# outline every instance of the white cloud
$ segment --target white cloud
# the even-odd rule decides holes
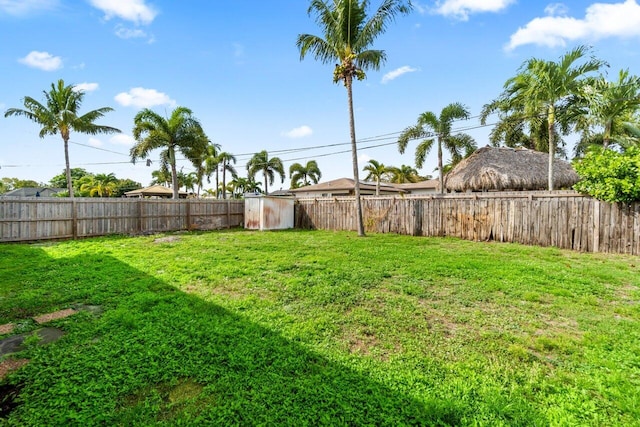
[[[109,139],[109,142],[113,144],[119,145],[132,146],[135,144],[135,139],[131,136],[124,134],[120,133],[113,136]]]
[[[138,38],[147,38],[147,33],[140,29],[135,29],[127,28],[121,25],[117,25],[116,28],[115,33],[118,37],[123,39]]]
[[[170,105],[172,106],[176,105],[176,101],[172,99],[167,95],[154,89],[147,89],[140,87],[133,88],[128,92],[122,92],[115,96],[115,100],[120,104],[124,106],[132,106],[142,108],[148,108],[160,105]]]
[[[116,17],[139,24],[149,24],[154,20],[158,13],[152,6],[145,4],[145,0],[90,0],[91,4],[105,13],[106,20]]]
[[[564,16],[568,14],[569,10],[567,6],[562,3],[554,3],[546,6],[544,10],[545,14],[549,15],[550,16]]]
[[[74,91],[92,92],[93,91],[97,90],[99,86],[98,83],[90,83],[84,82],[86,83],[82,83],[74,85]]]
[[[96,138],[90,137],[88,140],[88,144],[93,147],[102,147],[103,144],[102,141]]]
[[[408,66],[403,66],[399,68],[398,68],[387,73],[382,77],[381,84],[385,84],[399,77],[404,74],[417,71],[419,69]]]
[[[28,55],[23,58],[20,58],[18,61],[28,66],[33,68],[37,68],[46,71],[54,71],[59,69],[63,67],[63,65],[61,57],[51,55],[47,52],[32,51]]]
[[[0,13],[4,13],[17,16],[29,14],[34,11],[43,10],[50,10],[55,8],[58,4],[58,0],[0,0]]]
[[[283,132],[282,135],[291,138],[295,139],[296,138],[300,138],[309,136],[313,134],[313,130],[308,126],[307,125],[303,125],[303,126],[298,127],[286,132]]]
[[[440,0],[436,2],[435,13],[456,18],[464,21],[468,20],[470,14],[492,12],[498,12],[507,8],[511,4],[516,0]]]
[[[519,46],[533,44],[551,47],[566,46],[567,41],[574,41],[584,39],[596,40],[611,37],[627,38],[640,36],[640,7],[636,0],[625,0],[624,2],[614,3],[595,3],[588,7],[584,19],[578,19],[573,17],[552,15],[540,18],[535,18],[526,25],[518,29],[511,37],[509,43],[505,46],[505,50],[512,50]]]

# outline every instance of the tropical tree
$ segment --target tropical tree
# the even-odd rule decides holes
[[[396,184],[409,183],[414,183],[419,182],[423,179],[418,173],[416,169],[410,166],[406,165],[402,165],[399,167],[389,167],[388,170],[391,175],[391,182]]]
[[[237,172],[232,163],[235,164],[236,162],[236,157],[230,153],[226,152],[220,152],[217,157],[219,165],[221,165],[222,173],[222,188],[225,189],[227,188],[226,179],[226,172],[230,172],[234,178],[237,176]],[[226,199],[226,191],[222,192],[223,199]]]
[[[5,117],[14,116],[24,116],[41,126],[39,134],[40,138],[50,135],[60,134],[64,144],[65,167],[69,197],[73,197],[73,190],[70,166],[68,145],[71,131],[74,131],[91,135],[101,134],[120,133],[119,129],[107,126],[94,124],[96,120],[102,117],[113,109],[109,107],[102,107],[79,116],[79,110],[82,104],[85,93],[81,90],[77,90],[73,85],[66,85],[61,78],[56,84],[52,82],[50,91],[43,91],[45,98],[45,105],[28,96],[23,99],[24,109],[16,108],[10,108],[5,113]]]
[[[507,80],[501,99],[521,107],[518,113],[528,117],[545,117],[547,126],[549,159],[548,184],[549,191],[553,190],[553,163],[556,150],[556,127],[558,123],[566,129],[574,122],[577,117],[572,106],[576,105],[589,74],[597,71],[607,63],[591,56],[580,64],[576,64],[589,53],[589,47],[579,46],[563,55],[558,62],[532,58],[524,62],[516,76]]]
[[[289,169],[289,176],[291,180],[291,188],[297,188],[310,185],[312,183],[317,184],[321,178],[322,175],[317,163],[315,160],[311,160],[304,165],[297,163],[292,164]]]
[[[633,118],[640,108],[640,77],[630,75],[628,70],[620,70],[617,81],[610,82],[603,76],[587,80],[581,92],[581,96],[584,101],[584,109],[579,111],[584,119],[582,129],[582,140],[591,141],[598,140],[604,148],[608,148],[610,144],[616,144],[623,147],[628,140],[629,134],[623,124]],[[596,134],[592,131],[597,128]]]
[[[69,197],[73,197],[73,186],[71,176],[71,169],[69,161],[69,139],[72,131],[93,135],[102,134],[117,133],[121,130],[109,126],[97,125],[95,121],[114,109],[107,107],[102,107],[79,116],[79,111],[84,99],[84,91],[77,89],[72,85],[65,85],[61,78],[57,83],[52,83],[50,91],[43,91],[45,99],[45,105],[28,96],[23,99],[24,109],[18,108],[10,108],[4,113],[4,117],[15,116],[21,116],[25,117],[41,126],[39,136],[43,138],[48,135],[60,135],[64,144],[64,153],[65,167]]]
[[[382,50],[374,50],[370,48],[375,39],[385,31],[389,23],[399,14],[408,14],[412,7],[409,0],[384,0],[378,9],[367,19],[368,0],[335,0],[331,2],[320,0],[311,0],[308,10],[309,15],[315,14],[317,23],[321,26],[324,33],[324,37],[308,34],[299,34],[297,41],[301,60],[309,53],[323,63],[336,64],[333,73],[333,83],[342,82],[347,90],[352,160],[357,212],[358,236],[365,236],[360,191],[356,139],[352,84],[354,79],[361,80],[365,79],[365,71],[370,69],[377,70],[386,60],[386,53]]]
[[[172,178],[171,172],[169,170],[167,164],[161,164],[160,169],[151,172],[152,178],[151,185],[158,185],[171,186]]]
[[[426,157],[435,143],[437,144],[438,156],[439,188],[440,194],[444,193],[443,147],[451,154],[453,165],[472,153],[477,147],[472,137],[463,133],[452,135],[452,123],[456,120],[467,120],[470,116],[469,108],[460,103],[453,103],[444,107],[439,116],[430,111],[423,113],[419,116],[416,124],[405,129],[398,138],[398,149],[402,155],[405,151],[409,141],[415,139],[423,139],[416,148],[415,161],[417,168],[422,168]]]
[[[89,197],[110,197],[114,195],[117,189],[118,180],[113,173],[106,174],[102,173],[91,176],[86,176],[88,179],[80,187],[81,192],[87,193]]]
[[[276,173],[280,176],[282,184],[284,182],[285,176],[284,168],[281,160],[277,157],[269,158],[267,150],[263,150],[252,157],[247,164],[247,169],[249,178],[254,180],[257,173],[262,172],[264,179],[264,188],[265,194],[268,194],[268,184],[273,185]]]
[[[376,184],[376,195],[380,195],[380,183],[389,172],[389,168],[388,168],[383,164],[375,160],[369,160],[367,165],[364,166],[363,171],[368,173],[364,180],[368,181],[375,180]]]
[[[210,176],[216,169],[218,164],[217,161],[217,156],[221,146],[208,141],[209,142],[205,145],[198,144],[198,146],[191,149],[187,150],[187,158],[189,158],[195,169],[197,187],[197,195],[200,196],[200,192],[203,185],[204,177],[207,177],[208,182],[210,182]]]
[[[134,121],[133,136],[137,142],[130,150],[131,159],[134,164],[136,160],[148,158],[151,152],[157,149],[163,149],[160,155],[161,161],[167,163],[171,171],[172,180],[173,198],[178,200],[179,194],[178,175],[176,165],[176,151],[186,156],[193,152],[202,152],[209,141],[204,132],[199,121],[193,115],[192,111],[185,107],[176,107],[168,118],[163,117],[150,109],[145,109],[136,114]]]

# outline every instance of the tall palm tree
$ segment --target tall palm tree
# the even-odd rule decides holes
[[[372,159],[368,161],[368,163],[363,169],[364,172],[368,172],[368,174],[364,179],[368,181],[375,180],[376,182],[376,196],[380,194],[380,183],[385,175],[386,175],[391,171],[384,164]]]
[[[186,156],[192,150],[201,152],[205,149],[197,150],[197,146],[204,147],[209,142],[199,122],[193,115],[192,111],[185,107],[176,107],[168,119],[149,109],[145,109],[139,112],[134,118],[133,135],[137,142],[130,150],[130,155],[133,163],[138,159],[148,158],[151,152],[157,149],[163,149],[160,155],[162,161],[166,161],[170,167],[172,179],[173,199],[179,199],[179,193],[178,176],[176,166],[176,152],[178,151]]]
[[[101,134],[120,133],[119,129],[107,126],[94,124],[96,120],[102,117],[108,112],[113,111],[111,107],[104,107],[93,110],[79,116],[79,112],[84,96],[84,91],[75,89],[73,85],[66,85],[61,78],[56,84],[52,82],[50,91],[43,91],[47,103],[43,104],[28,96],[23,99],[24,109],[10,108],[5,113],[5,117],[14,116],[23,116],[42,126],[38,135],[42,138],[48,135],[60,134],[64,142],[65,168],[69,197],[73,197],[73,188],[70,165],[68,147],[70,132],[74,131],[91,135]]]
[[[309,53],[313,54],[316,60],[326,63],[336,64],[333,73],[334,84],[341,80],[347,90],[352,160],[357,212],[358,236],[365,236],[360,191],[352,86],[354,78],[361,80],[365,78],[365,70],[378,70],[386,60],[386,53],[382,50],[374,50],[370,48],[375,39],[385,31],[389,23],[396,15],[409,13],[412,7],[409,0],[385,0],[369,19],[367,19],[368,0],[335,0],[331,3],[323,0],[311,0],[307,14],[316,14],[316,20],[324,32],[324,37],[307,34],[299,34],[297,41],[301,60]]]
[[[263,150],[252,157],[247,164],[248,175],[250,179],[255,179],[255,175],[259,172],[263,173],[264,181],[264,188],[265,194],[268,194],[268,184],[273,185],[275,178],[275,173],[278,173],[281,178],[281,182],[284,182],[285,176],[284,168],[281,160],[277,157],[269,158],[267,150]]]
[[[467,107],[460,103],[451,103],[443,108],[439,116],[430,111],[423,113],[419,116],[416,124],[405,129],[398,138],[398,150],[403,154],[409,141],[415,139],[423,139],[416,148],[415,161],[417,167],[422,168],[426,157],[435,143],[437,143],[438,157],[439,187],[440,194],[444,193],[443,176],[443,146],[451,153],[453,165],[466,156],[471,154],[476,148],[475,142],[472,137],[463,133],[452,136],[452,123],[456,120],[466,120],[471,116]]]
[[[222,188],[225,189],[227,188],[226,179],[226,172],[230,172],[232,175],[232,177],[237,177],[237,172],[232,163],[235,164],[236,162],[236,157],[230,153],[226,152],[221,152],[218,156],[218,161],[222,168]],[[226,199],[226,191],[222,192],[223,199]]]
[[[514,100],[523,107],[521,113],[528,117],[538,116],[546,118],[549,157],[548,166],[548,190],[553,191],[553,163],[556,150],[556,126],[558,122],[566,127],[570,125],[571,119],[576,117],[570,114],[571,106],[578,98],[587,79],[589,73],[596,72],[607,63],[594,57],[589,58],[581,64],[575,64],[589,53],[589,47],[579,46],[563,55],[558,62],[532,58],[524,62],[518,74],[507,81],[501,98],[508,100]]]
[[[298,188],[302,186],[308,186],[312,182],[317,185],[322,175],[317,163],[315,160],[311,160],[304,165],[297,163],[292,164],[289,169],[289,176],[291,180],[291,188]]]
[[[388,170],[391,175],[391,182],[396,184],[409,183],[415,183],[421,181],[422,179],[415,168],[407,165],[401,165],[401,167],[389,167]]]

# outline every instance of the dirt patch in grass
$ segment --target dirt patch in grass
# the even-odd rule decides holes
[[[15,327],[16,326],[12,323],[6,323],[8,324],[4,324],[0,325],[0,335],[3,335],[12,333]]]
[[[180,241],[180,237],[178,236],[168,236],[166,237],[156,238],[154,241],[154,243],[171,243],[175,242]]]
[[[77,311],[71,308],[50,313],[39,316],[33,318],[36,323],[40,324],[48,322],[59,319],[68,317],[75,314]]]
[[[0,362],[0,381],[4,379],[9,372],[16,370],[27,364],[30,361],[27,359],[8,359]]]

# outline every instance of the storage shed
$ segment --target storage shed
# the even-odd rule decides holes
[[[294,227],[294,197],[280,197],[260,195],[245,194],[245,217],[244,228],[250,230],[274,230],[289,229]]]

